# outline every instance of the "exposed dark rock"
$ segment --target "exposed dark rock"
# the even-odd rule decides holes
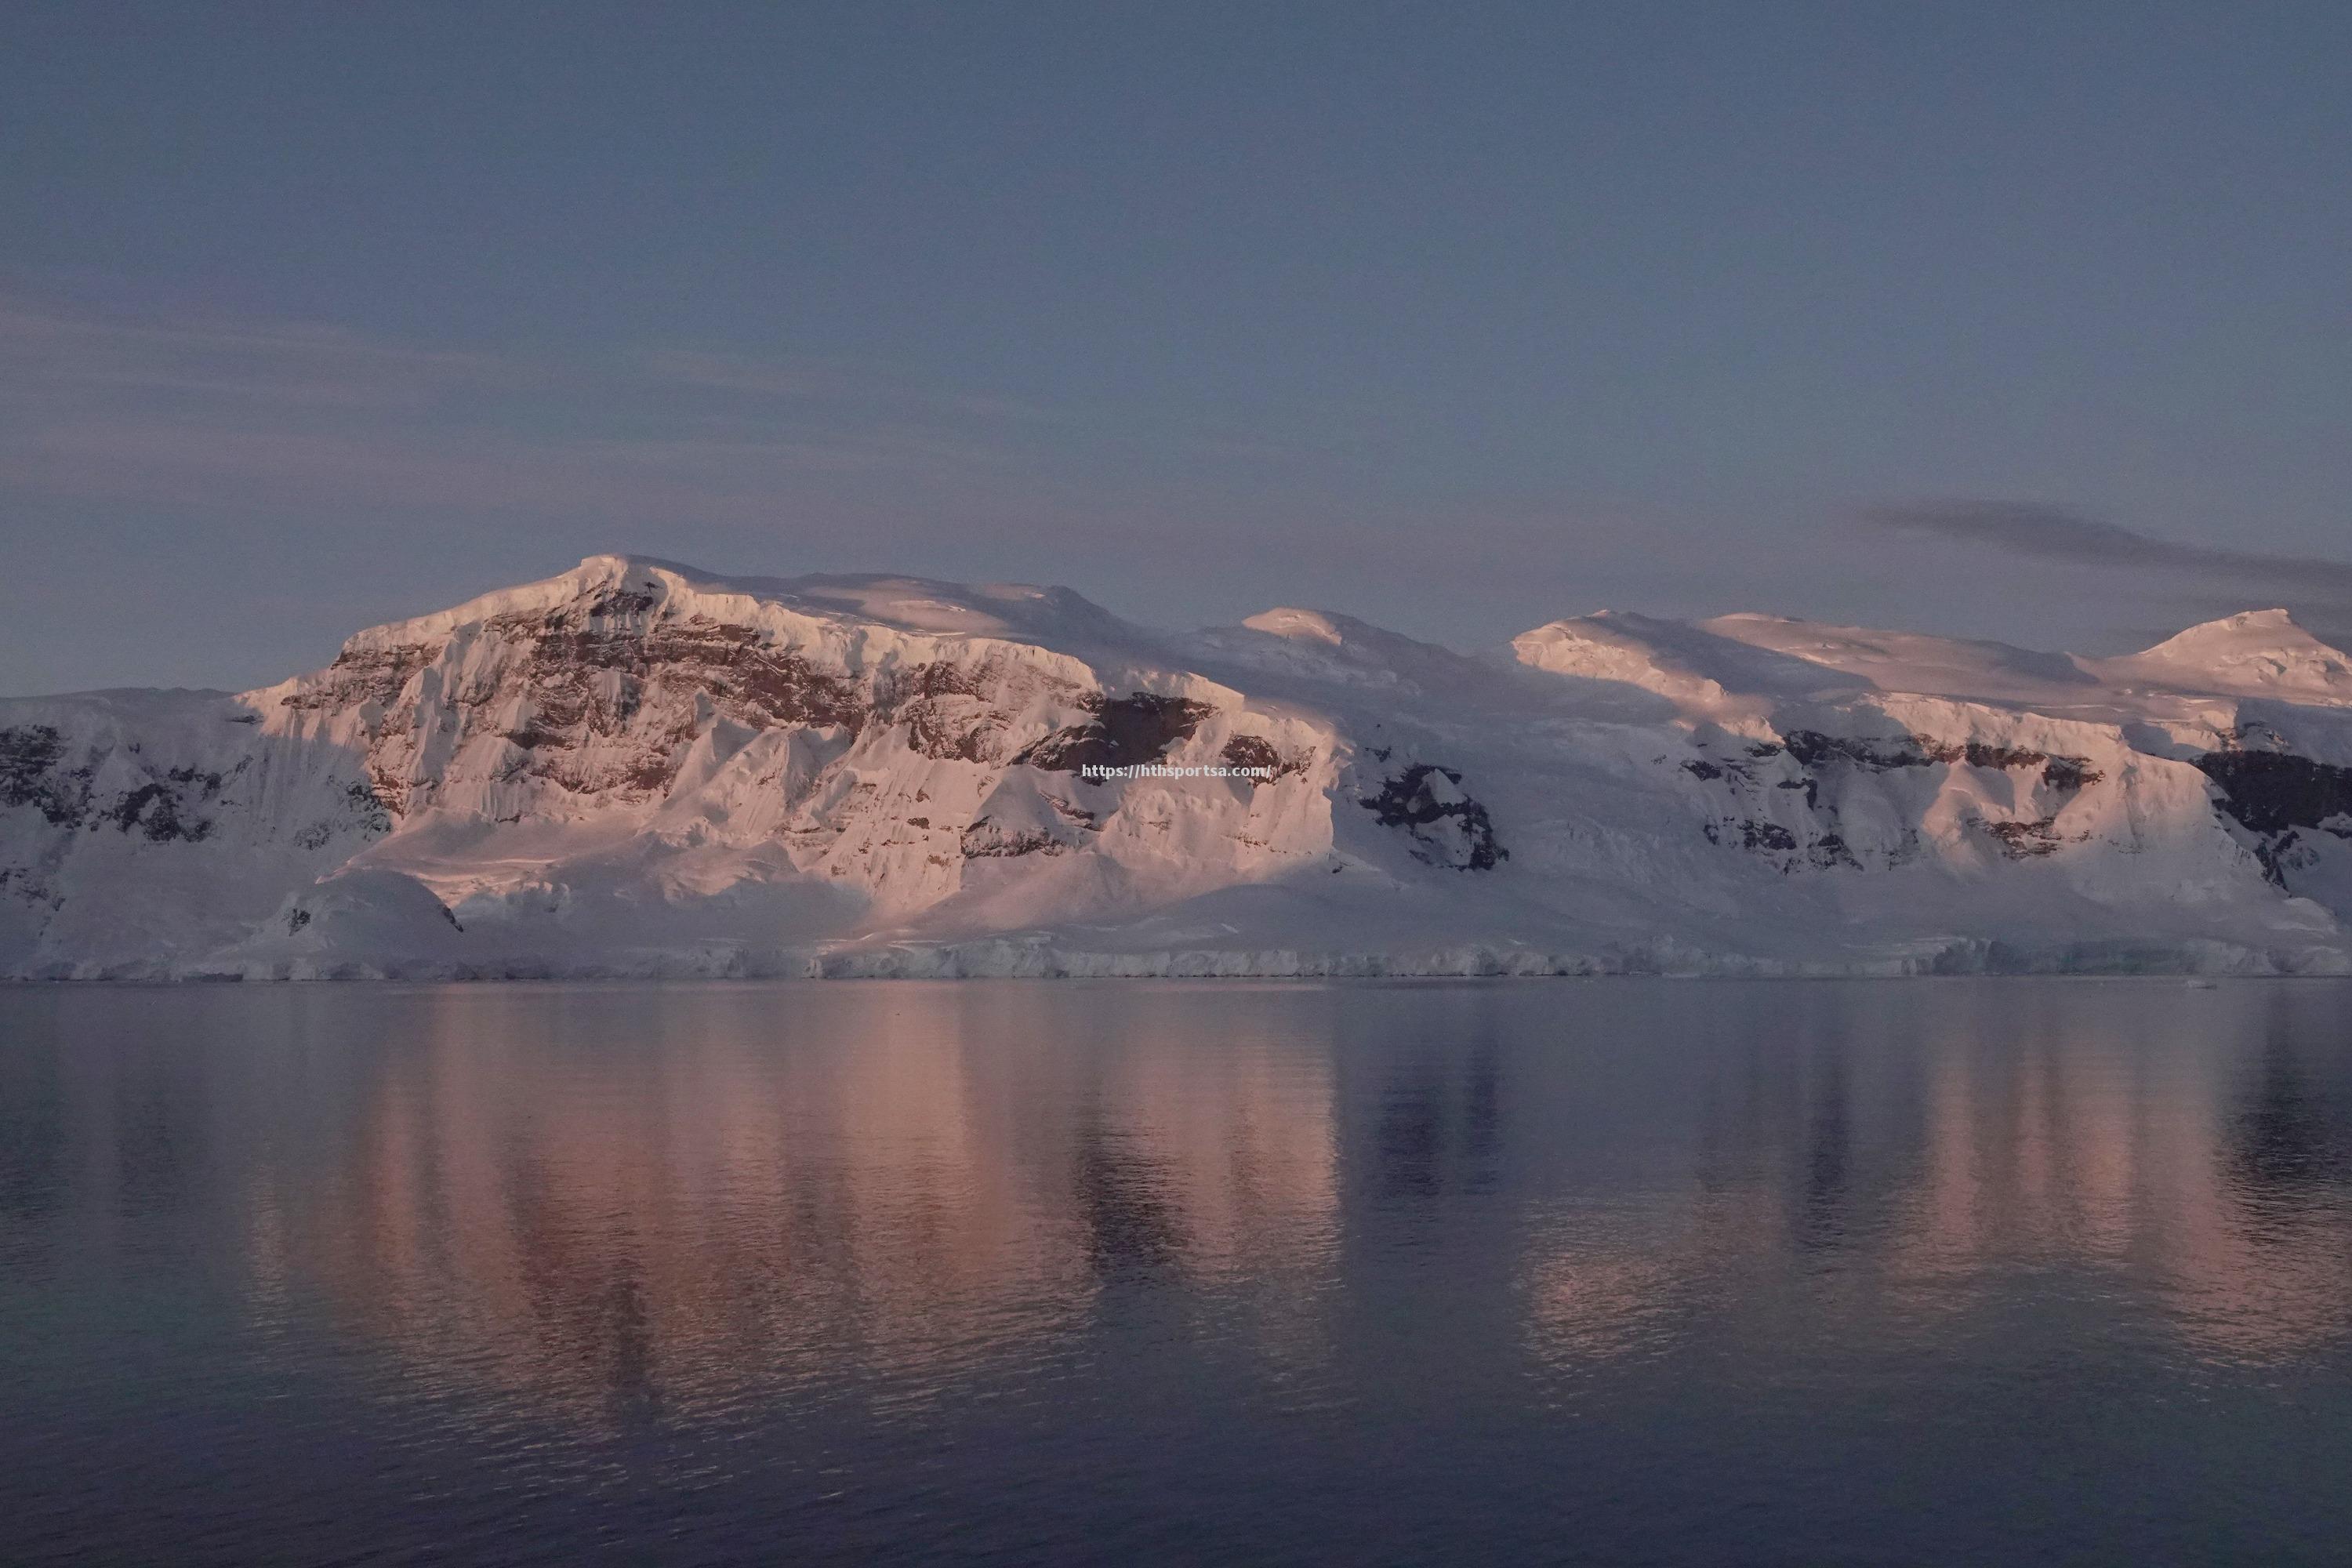
[[[2054,826],[2055,817],[2045,817],[2032,821],[1979,822],[1979,826],[2002,844],[2009,858],[2021,859],[2054,854],[2060,841]]]
[[[1702,833],[1710,844],[1725,844],[1727,830],[1735,847],[1765,858],[1784,875],[1802,869],[1864,869],[1863,863],[1840,834],[1832,831],[1805,837],[1778,823],[1753,817],[1702,823]]]
[[[1219,753],[1222,763],[1228,767],[1255,770],[1253,783],[1266,783],[1282,776],[1293,774],[1305,775],[1309,763],[1305,757],[1286,757],[1268,741],[1255,736],[1233,736]]]
[[[696,615],[665,619],[656,596],[636,591],[612,591],[550,610],[490,617],[481,628],[522,656],[502,674],[447,694],[460,724],[459,744],[483,729],[482,717],[520,700],[521,721],[500,733],[524,755],[505,776],[535,775],[576,792],[656,795],[672,784],[694,725],[645,726],[639,716],[656,697],[663,711],[709,711],[755,731],[791,726],[838,727],[856,735],[872,718],[874,707],[860,681],[820,668],[761,629]],[[404,737],[415,716],[388,710],[415,671],[441,653],[437,644],[344,654],[315,689],[288,700],[299,708],[331,708],[370,699],[388,705],[370,749],[370,774],[383,810],[404,816],[412,805],[403,781]],[[589,757],[589,742],[622,742]]]
[[[2257,837],[2252,850],[2268,880],[2284,889],[2288,873],[2316,865],[2318,857],[2303,837],[2304,831],[2324,832],[2339,838],[2352,839],[2352,768],[2321,763],[2282,751],[2230,750],[2205,752],[2193,762],[2220,789],[2214,807]]]
[[[2203,753],[2193,762],[2222,792],[2219,806],[2242,826],[2255,833],[2273,834],[2297,827],[2318,828],[2338,816],[2352,822],[2352,767],[2332,765],[2286,752],[2229,750]]]
[[[1974,741],[1956,745],[1918,739],[1924,754],[1932,761],[2000,771],[2041,769],[2044,784],[2071,794],[2099,781],[2103,775],[2091,768],[2087,757],[2055,755],[2023,748],[1999,747]]]
[[[2052,755],[2043,768],[2042,782],[2046,786],[2068,793],[2077,792],[2101,781],[2105,775],[2090,767],[2087,758],[2064,755]]]
[[[399,698],[412,676],[437,658],[444,645],[420,642],[379,648],[344,649],[330,666],[316,687],[283,698],[282,706],[299,710],[337,709],[373,702],[388,707]]]
[[[1790,731],[1784,737],[1789,754],[1808,770],[1837,761],[1877,772],[1928,765],[1930,759],[1916,737],[1908,734],[1886,738],[1833,736],[1811,730]]]
[[[2002,772],[2034,767],[2042,770],[2045,785],[2075,792],[2102,778],[2084,757],[2044,753],[2032,749],[1995,746],[1982,742],[1947,742],[1915,734],[1874,738],[1833,736],[1812,731],[1792,731],[1785,736],[1788,752],[1807,769],[1839,761],[1877,773],[1934,764],[1961,764]]]
[[[1002,826],[985,816],[977,819],[963,831],[961,842],[961,854],[968,859],[1018,857],[1037,852],[1049,856],[1066,852],[1068,847],[1041,829],[1012,829]]]
[[[2315,847],[2305,841],[2299,830],[2290,829],[2281,834],[2258,837],[2252,849],[2267,879],[2283,889],[2288,887],[2287,873],[2314,868],[2320,861]],[[2352,837],[2339,832],[2338,837]]]
[[[1817,809],[1819,805],[1819,779],[1809,774],[1798,780],[1779,782],[1774,787],[1783,790],[1801,790],[1805,796],[1805,802],[1808,809]]]
[[[50,725],[29,725],[0,729],[0,806],[34,805],[52,826],[77,826],[88,808],[89,769],[60,769],[64,745],[60,732]]]
[[[905,725],[910,750],[938,760],[993,763],[1002,759],[1005,719],[986,702],[986,683],[979,672],[952,663],[929,662],[899,671],[885,683],[877,700],[877,714]]]
[[[1359,799],[1381,826],[1404,828],[1415,842],[1414,857],[1428,863],[1468,870],[1492,870],[1509,855],[1497,842],[1486,807],[1459,789],[1462,775],[1454,770],[1430,764],[1415,764],[1383,781],[1379,794]],[[1461,841],[1458,847],[1426,831],[1439,824],[1450,824]]]
[[[908,747],[919,754],[935,759],[990,763],[997,759],[1005,725],[999,716],[986,711],[971,712],[970,705],[950,706],[937,699],[920,699],[901,710],[899,717],[908,729]]]
[[[127,833],[135,826],[152,841],[200,841],[210,836],[213,826],[211,820],[181,816],[185,804],[169,784],[152,781],[124,795],[113,806],[100,814],[100,819]]]
[[[2000,747],[1975,741],[1958,743],[1940,742],[1926,737],[1915,737],[1921,752],[1928,760],[1952,764],[1964,763],[1968,765],[2002,771],[2043,765],[2049,760],[2045,753],[2026,749]]]
[[[1123,699],[1106,699],[1090,694],[1084,703],[1097,715],[1089,723],[1061,729],[1027,747],[1013,760],[1045,771],[1077,773],[1087,767],[1127,767],[1160,761],[1174,745],[1190,737],[1213,710],[1210,705],[1191,700],[1139,692]]]
[[[1814,839],[1808,847],[1808,858],[1816,868],[1843,868],[1862,870],[1862,863],[1846,844],[1842,835],[1827,834]]]
[[[612,734],[641,707],[647,685],[679,687],[708,696],[719,714],[757,730],[790,725],[839,726],[856,734],[872,711],[859,683],[819,669],[793,650],[775,648],[760,630],[697,616],[620,631],[564,622],[513,628],[532,642],[530,682],[540,730],[561,731],[570,741],[583,725],[590,733]],[[589,674],[604,670],[621,675],[620,698],[608,703],[594,689]]]
[[[1702,780],[1711,781],[1724,776],[1724,768],[1704,759],[1693,759],[1682,763],[1684,770]]]
[[[202,805],[220,795],[222,774],[184,765],[169,769],[101,806],[91,802],[92,765],[63,768],[63,739],[54,727],[36,725],[0,730],[0,806],[32,805],[53,826],[95,830],[110,825],[126,833],[136,827],[150,840],[195,842],[209,837],[215,824],[199,813]],[[127,755],[140,752],[136,744],[124,745]]]
[[[585,614],[593,618],[610,618],[643,615],[660,602],[658,595],[641,590],[611,589],[585,605]]]
[[[388,833],[392,828],[391,810],[370,783],[356,782],[345,786],[344,795],[358,826],[373,834]]]
[[[2041,784],[2068,797],[2102,779],[2088,759],[1972,741],[1949,742],[1914,733],[1877,737],[1839,736],[1799,729],[1785,735],[1787,755],[1801,769],[1798,777],[1775,780],[1775,789],[1803,792],[1806,811],[1837,820],[1835,781],[1841,770],[1883,773],[1942,765],[2009,772],[2039,769]],[[1861,868],[1864,861],[1836,831],[1807,837],[1769,822],[1727,820],[1742,848],[1775,858],[1782,869]],[[2045,823],[1986,825],[2013,858],[2051,853],[2058,841]],[[1888,855],[1887,864],[1897,864],[1916,849],[1916,843]],[[1750,752],[1761,758],[1776,749],[1751,745]],[[1722,842],[1722,833],[1709,830],[1710,842]],[[1824,783],[1833,784],[1825,804]]]
[[[1878,769],[1914,765],[1922,762],[1915,748],[1876,748],[1871,743],[1806,730],[1789,731],[1785,737],[1787,752],[1801,766],[1811,769],[1832,760],[1843,760]]]
[[[897,673],[887,697],[892,705],[908,700],[942,696],[981,697],[984,694],[983,684],[977,670],[953,662],[931,661],[908,668]]]

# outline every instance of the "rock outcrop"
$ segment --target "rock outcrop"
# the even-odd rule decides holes
[[[120,692],[0,701],[0,973],[21,977],[834,973],[1837,973],[2147,966],[2279,972],[2352,968],[2352,664],[2273,612],[2234,618],[2109,661],[1746,616],[1692,625],[1605,613],[1528,632],[1507,658],[1475,659],[1317,611],[1271,610],[1243,626],[1172,637],[1142,632],[1065,591],[885,578],[720,579],[659,562],[605,555],[554,578],[358,635],[320,672],[253,692]]]

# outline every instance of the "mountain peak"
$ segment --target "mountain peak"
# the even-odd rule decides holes
[[[1344,614],[1295,606],[1276,606],[1249,616],[1236,628],[1205,628],[1179,641],[1220,663],[1231,659],[1261,672],[1334,679],[1351,684],[1392,685],[1401,682],[1421,689],[1452,689],[1484,684],[1488,675],[1485,666],[1448,647],[1423,642]]]
[[[2336,705],[2352,704],[2352,657],[2310,634],[2284,607],[2243,612],[2197,625],[2140,653],[2105,663],[2116,675],[2231,694],[2282,697]]]
[[[2280,637],[2301,642],[2316,640],[2294,620],[2290,611],[2281,606],[2265,609],[2249,610],[2194,625],[2144,652],[2153,653],[2161,648],[2201,645],[2221,640],[2237,640],[2258,637]]]
[[[663,558],[635,553],[605,552],[586,556],[574,567],[548,578],[494,591],[442,611],[386,624],[358,634],[347,646],[366,647],[429,638],[497,616],[543,612],[614,593],[646,596],[639,607],[698,605],[701,612],[730,620],[761,615],[764,607],[832,624],[859,623],[917,635],[992,637],[1054,647],[1129,640],[1136,630],[1070,588],[1013,583],[971,584],[889,574],[810,574],[797,577],[722,574]]]
[[[1337,646],[1348,641],[1349,617],[1291,606],[1276,606],[1250,616],[1241,624],[1248,629],[1290,640],[1317,642]]]
[[[2226,617],[2127,660],[2077,660],[1985,643],[1743,614],[1694,624],[1615,611],[1550,622],[1515,639],[1516,662],[1461,654],[1329,612],[1282,605],[1237,626],[1162,635],[1127,626],[1066,589],[889,575],[727,576],[617,552],[423,618],[360,634],[328,668],[238,695],[123,694],[0,702],[0,975],[1589,973],[1673,963],[1748,973],[1893,973],[1944,965],[2220,963],[2252,971],[2352,968],[2352,662],[2273,610]]]

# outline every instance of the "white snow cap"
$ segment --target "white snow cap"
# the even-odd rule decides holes
[[[2113,679],[2150,680],[2192,689],[2334,705],[2352,705],[2352,657],[2307,632],[2284,607],[2245,612],[2195,626],[2138,654],[2102,663],[2102,671]]]
[[[1276,606],[1238,626],[1180,635],[1144,631],[1063,588],[889,575],[726,576],[649,557],[605,553],[552,577],[358,634],[331,668],[242,695],[120,692],[0,702],[0,975],[31,977],[862,974],[1898,973],[2029,968],[2352,973],[2352,661],[2273,609],[2229,616],[2116,660],[1748,614],[1690,623],[1611,610],[1555,620],[1475,658],[1328,611]]]

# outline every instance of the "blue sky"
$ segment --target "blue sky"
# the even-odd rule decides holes
[[[0,691],[131,683],[250,684],[321,663],[349,630],[623,548],[757,574],[864,570],[1066,583],[1139,620],[1229,622],[1276,602],[1328,605],[1465,647],[1605,605],[1683,616],[1750,608],[2110,652],[2212,614],[2283,601],[2331,631],[2351,630],[2352,232],[2352,6],[2330,5],[1242,5],[131,6],[34,3],[12,8],[0,88]]]

